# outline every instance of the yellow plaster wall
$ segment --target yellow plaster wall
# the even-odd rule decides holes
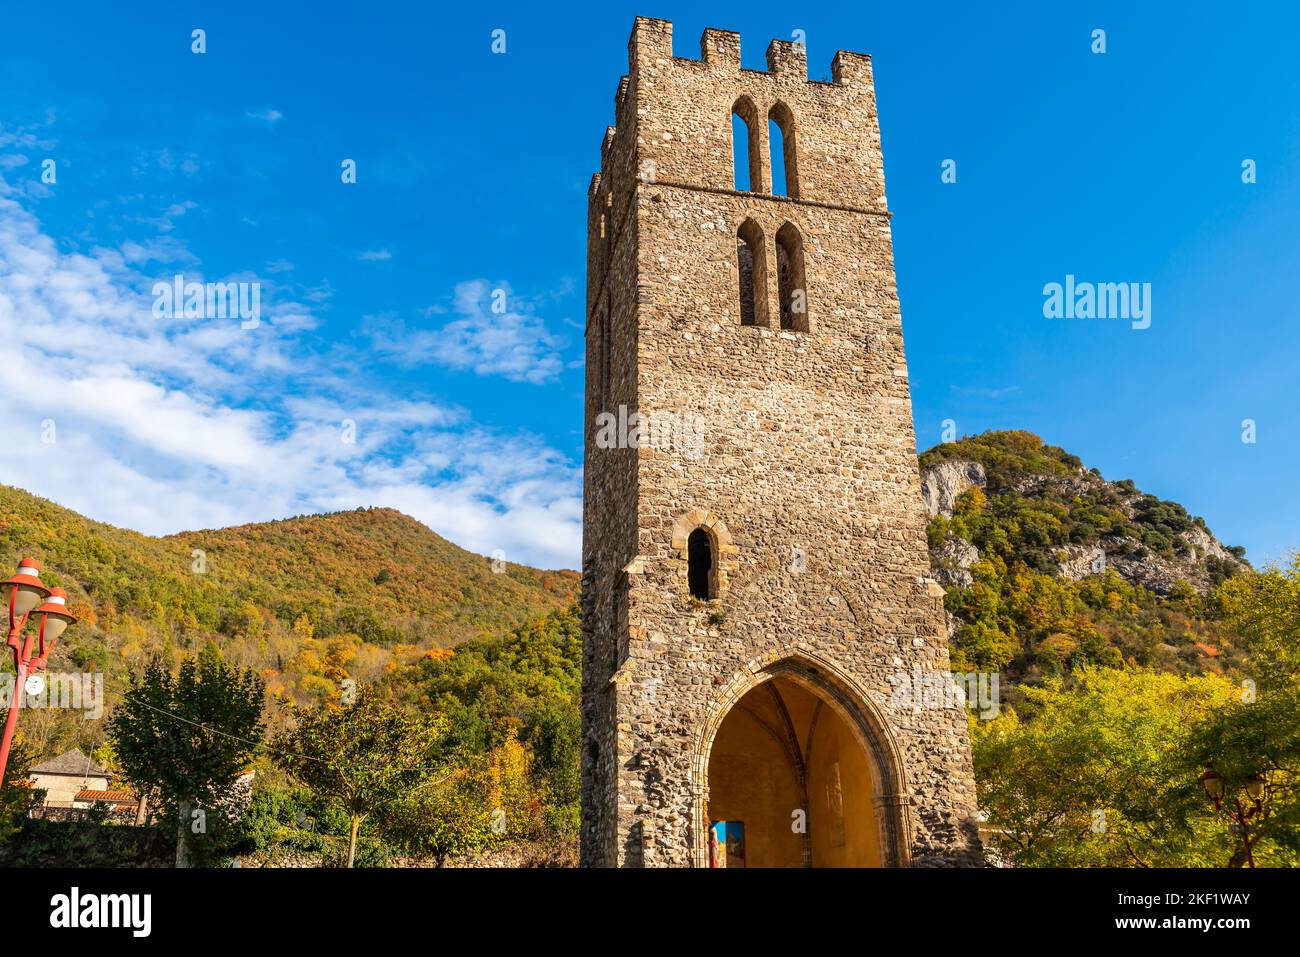
[[[830,867],[861,866],[880,867],[879,846],[873,804],[870,772],[866,756],[851,731],[838,714],[824,706],[817,727],[811,754],[809,781],[810,830],[813,840],[813,866]],[[842,824],[837,828],[832,786],[834,765],[838,765],[839,803],[842,808]]]
[[[780,715],[767,688],[760,686],[750,691],[722,722],[709,756],[709,820],[744,821],[746,840],[746,867],[801,867],[804,841],[791,827],[793,810],[804,807],[796,776],[783,748],[742,705],[748,706],[772,726],[780,728]],[[809,748],[809,733],[818,698],[814,692],[785,678],[774,679],[808,763],[808,823],[814,867],[879,866],[879,845],[873,803],[869,760],[849,726],[829,704],[822,703]]]
[[[756,722],[737,707],[725,719],[717,735],[711,755],[709,774],[709,820],[743,821],[745,826],[746,867],[799,867],[802,861],[802,839],[790,829],[791,813],[802,804],[791,768],[778,743]]]

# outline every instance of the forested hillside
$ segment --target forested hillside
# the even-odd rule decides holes
[[[364,509],[157,538],[97,522],[19,489],[0,486],[0,566],[11,570],[24,554],[40,559],[46,584],[64,586],[79,624],[68,631],[50,662],[50,670],[103,673],[110,706],[124,689],[128,674],[156,653],[172,661],[212,640],[228,661],[257,669],[271,692],[299,700],[337,697],[339,679],[348,675],[365,684],[403,664],[477,636],[499,636],[530,620],[576,600],[577,574],[541,571],[511,563],[495,563],[451,544],[415,520],[390,509]],[[99,723],[52,712],[33,713],[23,727],[42,755],[79,745],[88,750],[99,744]]]
[[[1219,544],[1205,520],[1137,488],[1131,480],[1109,481],[1076,457],[1028,432],[988,432],[935,447],[920,456],[933,574],[945,586],[953,670],[993,673],[1001,679],[997,715],[969,716],[977,786],[989,859],[1018,866],[1294,866],[1300,862],[1300,554],[1289,568],[1255,570],[1245,560],[1244,549]]]
[[[1000,671],[1012,684],[1064,675],[1085,665],[1140,666],[1176,673],[1198,674],[1242,666],[1243,648],[1224,624],[1224,611],[1214,589],[1235,575],[1250,571],[1242,549],[1221,547],[1202,518],[1190,516],[1181,505],[1140,492],[1131,481],[1109,482],[1075,457],[1027,432],[991,432],[938,446],[920,455],[925,497],[930,510],[929,541],[936,578],[945,586],[953,663],[959,669]]]
[[[339,862],[355,832],[359,862],[379,864],[407,855],[441,862],[518,845],[546,849],[513,862],[571,863],[578,816],[580,634],[576,574],[503,566],[459,549],[397,511],[371,509],[155,538],[97,523],[16,489],[0,489],[0,561],[12,566],[23,553],[43,559],[47,582],[66,586],[81,623],[67,633],[50,669],[105,673],[109,715],[94,721],[63,709],[24,714],[19,746],[34,760],[78,746],[112,769],[119,756],[106,743],[105,724],[128,684],[154,657],[171,669],[201,650],[208,669],[249,668],[266,684],[265,732],[247,758],[259,773],[250,811],[238,829],[206,845],[214,853],[276,863],[304,853],[311,862]],[[1255,570],[1240,549],[1221,546],[1204,521],[1123,481],[1109,481],[1068,453],[1027,432],[996,432],[949,442],[919,456],[933,573],[945,587],[953,669],[997,674],[1000,684],[996,714],[969,715],[979,797],[993,858],[1020,866],[1294,864],[1300,860],[1300,567]],[[327,735],[344,715],[375,734],[411,733],[402,714],[420,722],[420,779],[377,812],[350,816],[294,754],[305,747],[336,748]],[[1201,784],[1210,766],[1233,802],[1210,803]],[[352,758],[381,774],[388,757],[363,750]],[[368,690],[364,714],[349,705],[351,683]]]

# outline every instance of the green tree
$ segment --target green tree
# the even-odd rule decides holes
[[[16,735],[12,743],[3,783],[0,787],[0,844],[7,842],[20,828],[29,811],[41,800],[44,792],[33,788],[28,773],[35,756],[33,751],[20,736]],[[7,709],[0,714],[7,717]]]
[[[547,829],[560,837],[572,837],[577,834],[580,811],[580,793],[581,779],[579,765],[581,745],[581,718],[579,710],[567,701],[554,699],[543,702],[529,717],[526,738],[532,741],[533,775],[539,783]]]
[[[394,814],[398,804],[445,763],[446,719],[440,715],[414,714],[382,699],[372,688],[361,689],[352,705],[339,706],[326,702],[307,707],[290,706],[294,726],[277,737],[277,762],[327,803],[345,812],[349,819],[347,867],[354,866],[359,827],[370,818],[381,826]]]
[[[581,724],[578,702],[581,668],[581,628],[577,605],[528,622],[507,635],[472,640],[458,645],[452,654],[426,658],[394,683],[397,688],[450,718],[449,740],[468,755],[493,755],[499,765],[521,745],[529,756],[524,782],[512,771],[516,798],[519,786],[526,786],[545,826],[552,836],[570,839],[577,831]],[[509,836],[518,840],[524,836],[517,823],[534,828],[532,813],[515,801],[524,817],[510,820]]]
[[[1260,855],[1276,864],[1278,854],[1289,854],[1291,864],[1300,860],[1300,556],[1297,552],[1288,568],[1270,568],[1259,574],[1231,578],[1217,592],[1231,625],[1249,644],[1251,676],[1233,699],[1197,724],[1184,771],[1188,790],[1195,792],[1199,770],[1210,768],[1221,782],[1223,794],[1219,804],[1219,824],[1232,840],[1231,867],[1256,861]]]
[[[1215,592],[1233,627],[1248,643],[1254,677],[1262,685],[1282,685],[1300,675],[1300,552],[1296,552],[1288,568],[1270,567],[1256,575],[1233,577]]]
[[[1240,693],[1233,682],[1220,676],[1185,677],[1141,671],[1086,668],[1071,683],[1055,678],[1036,688],[1025,688],[1021,713],[1009,710],[993,721],[973,724],[972,740],[979,804],[986,817],[993,848],[1017,866],[1213,866],[1228,859],[1227,839],[1188,769],[1188,757],[1197,741],[1196,724],[1227,706]]]
[[[1219,779],[1223,792],[1216,809],[1217,826],[1230,851],[1222,862],[1235,868],[1251,863],[1295,866],[1300,860],[1300,681],[1292,680],[1283,684],[1261,686],[1256,694],[1246,693],[1197,722],[1181,769],[1186,800],[1208,800],[1199,783],[1200,772],[1208,767]]]
[[[412,855],[432,857],[440,868],[449,858],[484,848],[493,842],[492,817],[493,811],[488,802],[490,783],[485,766],[462,767],[413,790],[396,805],[390,818],[390,835],[399,846]]]
[[[208,817],[230,816],[231,785],[247,768],[263,736],[264,685],[253,671],[226,664],[210,642],[199,655],[185,658],[174,675],[156,658],[139,675],[133,675],[130,687],[109,722],[109,734],[123,774],[142,795],[153,792],[176,807],[178,816],[176,867],[190,866],[189,833],[204,833]]]

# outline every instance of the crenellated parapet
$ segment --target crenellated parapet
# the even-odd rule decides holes
[[[741,39],[738,33],[710,28],[701,34],[699,59],[677,57],[672,54],[672,25],[669,21],[637,17],[629,44],[629,73],[619,81],[616,97],[614,134],[602,142],[602,171],[607,190],[631,189],[632,182],[611,182],[611,158],[624,165],[630,179],[729,191],[734,190],[732,112],[744,114],[751,131],[751,153],[765,156],[770,148],[768,119],[781,119],[784,138],[793,139],[793,152],[810,160],[799,165],[797,182],[791,181],[787,195],[796,200],[878,212],[886,212],[879,133],[869,55],[838,51],[831,64],[831,81],[809,80],[805,44],[773,39],[766,50],[767,71],[747,69],[741,66]],[[748,191],[764,194],[772,192],[771,176],[764,165]]]

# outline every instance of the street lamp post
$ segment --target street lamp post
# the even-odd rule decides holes
[[[36,680],[45,669],[47,658],[63,631],[76,620],[67,610],[66,593],[60,588],[48,589],[39,579],[40,565],[34,558],[25,558],[20,561],[17,573],[2,583],[6,591],[9,618],[8,643],[14,656],[15,679],[0,747],[0,784],[2,784],[23,695],[30,676]],[[39,626],[35,633],[22,634],[32,613],[38,614]],[[37,652],[33,656],[33,643]]]
[[[1230,866],[1246,866],[1254,869],[1253,848],[1256,837],[1251,832],[1252,820],[1264,815],[1268,781],[1262,773],[1245,782],[1243,789],[1246,799],[1244,803],[1240,793],[1227,794],[1222,777],[1213,769],[1212,765],[1207,764],[1199,780],[1216,811],[1223,814],[1230,820],[1230,831],[1241,839],[1241,846],[1233,855]]]

